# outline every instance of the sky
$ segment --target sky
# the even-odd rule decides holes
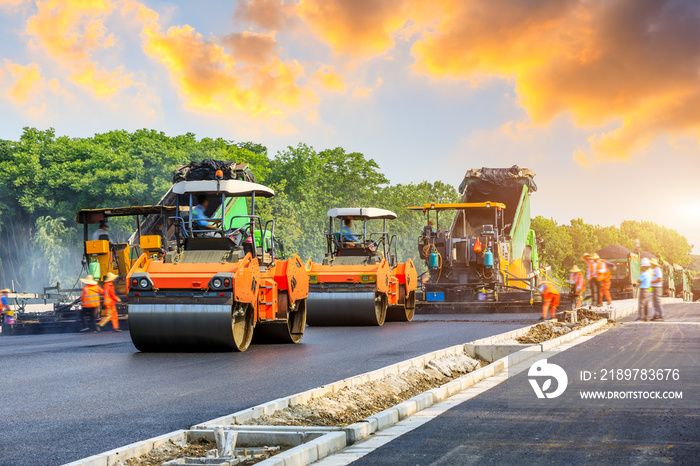
[[[18,140],[23,127],[54,128],[59,136],[84,137],[116,129],[154,129],[172,136],[185,133],[266,144],[271,155],[302,142],[319,150],[338,147],[373,158],[393,184],[439,180],[458,186],[468,168],[517,166],[533,169],[539,190],[532,196],[532,213],[566,223],[575,218],[598,225],[617,225],[624,220],[649,220],[676,230],[700,248],[700,1],[647,0],[203,0],[199,1],[119,0],[0,0],[0,139]]]

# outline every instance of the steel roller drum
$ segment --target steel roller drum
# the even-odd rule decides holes
[[[163,351],[186,350],[204,351],[219,350],[235,350],[236,346],[232,328],[232,309],[230,305],[176,304],[129,304],[129,326],[133,344],[141,351]]]
[[[311,326],[382,326],[386,316],[386,303],[376,301],[374,292],[310,292],[307,299],[307,310],[306,323]]]

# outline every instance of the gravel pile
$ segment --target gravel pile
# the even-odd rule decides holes
[[[615,244],[599,249],[597,253],[601,258],[606,259],[626,259],[631,251],[623,246]]]

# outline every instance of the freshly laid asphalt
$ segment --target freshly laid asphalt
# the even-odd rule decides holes
[[[253,345],[245,353],[147,354],[136,351],[127,332],[118,333],[0,336],[0,465],[36,465],[61,464],[196,424],[265,402],[378,368],[431,351],[519,328],[534,321],[535,315],[494,316],[494,322],[488,322],[489,316],[473,316],[465,321],[451,321],[443,316],[433,319],[422,316],[412,323],[388,323],[381,327],[307,328],[300,345]]]
[[[429,422],[399,437],[352,463],[358,465],[568,464],[698,464],[700,458],[700,307],[698,303],[666,305],[666,322],[633,322],[633,315],[604,333],[565,351],[551,354],[547,361],[563,367],[569,376],[569,387],[559,400],[537,400],[529,384],[527,370],[451,409]],[[680,380],[621,382],[606,380],[582,381],[580,371],[588,371],[600,378],[605,370],[635,368],[662,369],[679,369]],[[622,401],[618,400],[581,400],[580,389],[601,390],[683,391],[683,400]]]

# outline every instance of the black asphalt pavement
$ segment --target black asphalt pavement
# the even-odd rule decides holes
[[[127,333],[69,334],[18,336],[0,336],[0,465],[38,465],[61,464],[195,424],[275,399],[378,368],[431,351],[522,327],[523,322],[494,322],[437,322],[387,323],[382,327],[308,328],[300,344],[251,346],[245,353],[147,354],[136,352]]]
[[[698,464],[700,459],[700,307],[698,303],[666,305],[666,322],[632,323],[632,316],[608,331],[565,351],[548,355],[548,361],[565,369],[570,380],[565,393],[556,399],[538,400],[528,381],[528,371],[521,372],[489,390],[451,409],[429,422],[395,439],[353,463],[360,465],[566,464]],[[682,391],[683,400],[582,400],[580,392],[585,389],[612,391]],[[610,370],[635,369],[678,369],[678,380],[667,376],[673,372],[663,371],[663,380],[616,381],[610,379]],[[580,371],[589,371],[592,380],[584,381]]]

